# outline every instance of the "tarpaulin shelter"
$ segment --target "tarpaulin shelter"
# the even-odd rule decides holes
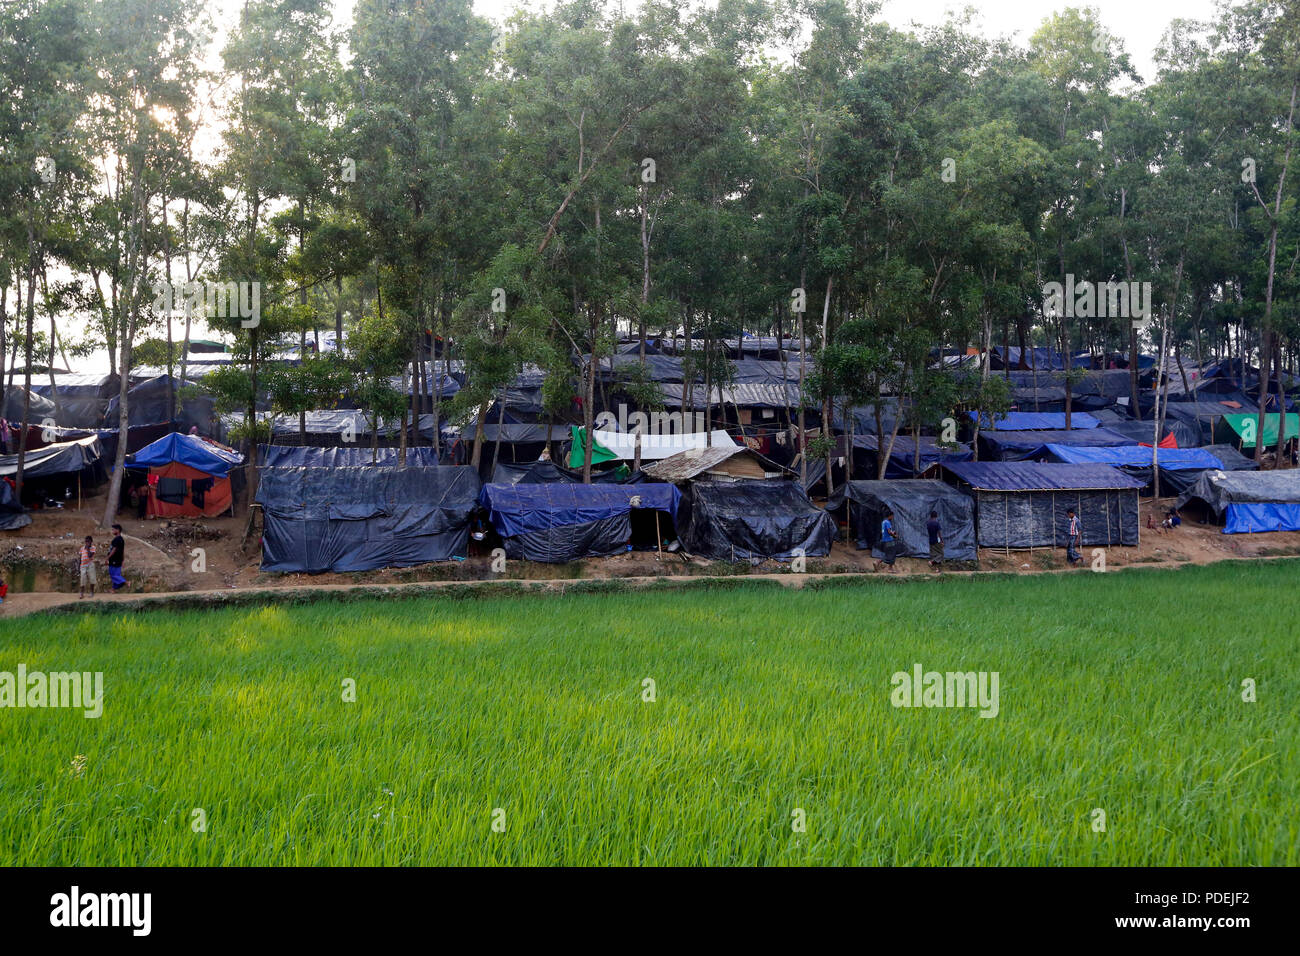
[[[660,533],[674,528],[681,494],[672,484],[644,482],[637,484],[594,484],[552,483],[486,484],[479,498],[495,531],[502,537],[508,557],[551,563],[562,563],[587,556],[608,555],[626,551],[632,536],[632,512],[662,511]]]
[[[31,391],[50,399],[57,410],[55,417],[57,425],[75,428],[100,428],[108,401],[119,392],[120,378],[115,374],[79,373],[56,373],[52,387],[48,376],[32,377]]]
[[[1258,426],[1258,414],[1225,414],[1215,423],[1214,438],[1216,442],[1236,445],[1242,448],[1255,448]],[[1263,443],[1266,450],[1275,447],[1278,439],[1279,417],[1278,413],[1266,413],[1264,417],[1263,436]],[[1288,413],[1285,417],[1285,441],[1300,437],[1300,413]]]
[[[875,434],[854,435],[853,443],[854,467],[855,474],[879,475],[878,467],[880,447],[890,448],[885,474],[886,479],[909,479],[916,478],[945,463],[970,461],[974,456],[969,446],[955,442],[950,445],[939,445],[936,438],[922,436],[920,440],[919,461],[917,466],[917,443],[907,435],[896,435],[891,448],[888,437],[879,440]]]
[[[1065,547],[1068,535],[1067,509],[1073,507],[1079,518],[1083,546],[1139,543],[1138,491],[1143,483],[1107,465],[1016,462],[970,462],[945,465],[946,470],[971,489],[976,501],[977,543],[983,547],[1014,548]]]
[[[682,502],[678,525],[683,548],[690,553],[717,560],[773,559],[785,562],[800,553],[805,556],[827,555],[838,532],[832,515],[814,506],[797,482],[760,480],[728,483],[696,482],[690,486]]]
[[[1181,448],[1216,443],[1215,434],[1223,416],[1229,414],[1249,414],[1256,410],[1258,406],[1235,408],[1218,402],[1196,401],[1171,401],[1164,407],[1165,427],[1175,430]],[[1194,441],[1177,431],[1176,423],[1180,423],[1191,429],[1196,437]],[[1148,426],[1146,441],[1150,441],[1151,421],[1149,414],[1145,420]]]
[[[278,467],[262,470],[256,500],[263,507],[263,571],[315,573],[364,571],[387,567],[404,567],[466,556],[471,522],[481,484],[476,470],[466,466],[436,466],[380,467],[347,466],[334,468]]]
[[[1068,431],[1048,430],[1007,432],[999,431],[982,431],[979,436],[981,459],[987,461],[1010,461],[1037,460],[1047,456],[1045,446],[1049,444],[1101,447],[1133,444],[1132,440],[1123,435],[1104,427],[1085,429],[1072,429]]]
[[[929,558],[929,546],[926,526],[931,510],[937,513],[941,528],[945,558],[949,560],[976,560],[977,554],[974,517],[975,503],[971,497],[938,480],[915,479],[911,480],[855,480],[847,483],[850,529],[860,550],[870,549],[876,556],[881,556],[878,546],[883,518],[892,510],[894,514],[894,528],[902,547],[899,556]]]
[[[32,520],[18,501],[13,489],[7,481],[0,479],[0,531],[6,531],[15,530],[29,525]]]
[[[1206,472],[1176,501],[1179,508],[1199,503],[1218,520],[1225,521],[1224,534],[1300,530],[1300,471],[1290,470],[1256,472],[1244,471],[1232,472]]]
[[[582,470],[574,471],[562,467],[549,460],[516,463],[498,462],[493,472],[492,482],[499,484],[517,484],[582,483]],[[625,464],[601,471],[592,470],[591,483],[625,484],[645,481],[643,472],[631,473]]]
[[[136,384],[128,392],[128,411],[129,427],[138,427],[161,423],[169,423],[178,430],[186,431],[196,426],[202,433],[213,433],[217,419],[214,400],[210,396],[193,394],[198,386],[192,382],[162,375]],[[119,396],[115,395],[108,400],[102,423],[107,428],[119,428],[120,404]],[[174,396],[175,416],[171,414],[170,402]]]
[[[83,438],[48,445],[44,447],[26,452],[24,464],[24,479],[79,474],[97,481],[103,479],[102,448],[99,437],[92,435]],[[17,453],[0,456],[0,477],[15,475],[17,471]]]
[[[397,467],[399,462],[399,449],[390,447],[373,448],[356,446],[328,447],[271,445],[259,445],[258,461],[265,467],[319,467],[328,468],[373,466],[388,467]],[[406,466],[434,466],[439,463],[431,447],[420,446],[406,448]]]
[[[1102,464],[1111,466],[1144,483],[1143,494],[1154,490],[1153,448],[1148,446],[1087,447],[1056,445],[1046,446],[1051,461],[1079,464]],[[1162,495],[1176,495],[1185,490],[1206,470],[1223,470],[1223,461],[1204,448],[1181,449],[1175,448],[1155,449],[1159,466]]]
[[[1162,443],[1171,437],[1178,448],[1194,448],[1205,444],[1197,427],[1172,416],[1166,416],[1161,436]],[[1154,423],[1151,419],[1141,420],[1130,419],[1122,421],[1107,421],[1102,425],[1108,430],[1128,438],[1134,444],[1144,443],[1150,444],[1154,436]],[[1174,407],[1171,402],[1170,409]]]
[[[229,511],[233,514],[233,492],[231,471],[244,463],[244,456],[197,436],[173,432],[127,457],[127,467],[149,470],[147,513],[148,517],[215,517]]]
[[[27,406],[28,425],[41,423],[47,420],[54,420],[55,409],[52,401],[45,397],[34,392],[30,392],[24,395],[25,389],[20,385],[16,384],[12,386],[0,386],[0,417],[8,421],[16,427],[20,426],[23,418],[25,401]]]
[[[72,500],[103,482],[107,475],[104,449],[98,436],[93,434],[80,438],[49,444],[36,449],[28,448],[24,460],[22,500],[29,505],[39,507],[48,499]],[[0,455],[0,478],[16,477],[18,454]]]
[[[640,436],[642,461],[661,460],[688,449],[715,446],[739,447],[724,429],[710,432],[689,432]],[[593,430],[592,464],[616,460],[633,461],[635,457],[636,434],[606,430]],[[572,440],[568,461],[569,468],[578,469],[583,468],[585,448],[585,429],[572,425]]]
[[[1066,430],[1066,417],[1064,412],[1030,412],[1012,411],[997,416],[990,421],[989,415],[972,411],[967,414],[972,421],[979,420],[981,429],[1004,431],[1049,430]],[[1090,429],[1099,427],[1101,423],[1098,418],[1086,412],[1072,412],[1070,419],[1070,429]]]

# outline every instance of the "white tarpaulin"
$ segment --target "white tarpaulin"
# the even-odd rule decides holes
[[[699,449],[707,446],[739,448],[726,431],[718,429],[708,433],[702,431],[660,435],[641,434],[641,461],[661,460],[690,449]],[[636,435],[632,433],[596,430],[594,436],[596,443],[610,451],[620,459],[630,461],[634,460]]]

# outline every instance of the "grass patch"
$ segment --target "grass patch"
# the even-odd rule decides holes
[[[1064,576],[824,580],[798,592],[763,580],[657,582],[642,589],[582,580],[545,599],[510,581],[485,589],[455,584],[407,601],[382,591],[361,602],[49,616],[0,623],[0,669],[104,671],[104,717],[88,721],[77,710],[0,710],[0,858],[11,865],[572,864],[873,864],[1297,865],[1300,854],[1294,796],[1300,789],[1294,627],[1296,561],[1272,561]],[[971,709],[893,709],[889,676],[918,662],[926,669],[1000,672],[1000,715],[984,720]],[[1247,676],[1258,682],[1258,703],[1242,703],[1240,685]],[[1107,831],[1092,832],[1093,808],[1106,810]],[[204,808],[208,832],[192,831],[193,809]],[[357,702],[342,701],[343,680],[356,680]],[[806,832],[791,831],[793,810],[806,814]],[[492,831],[495,808],[505,810],[506,832]],[[656,702],[643,702],[644,679],[655,681]]]

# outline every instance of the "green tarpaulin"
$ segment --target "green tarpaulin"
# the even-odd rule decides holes
[[[572,438],[569,465],[570,469],[580,469],[584,467],[585,445],[585,429],[577,426],[571,426]],[[617,459],[617,455],[597,442],[593,440],[592,457],[593,465]]]
[[[1255,448],[1258,425],[1258,416],[1251,414],[1225,414],[1221,420],[1229,431],[1221,436],[1216,433],[1216,440],[1222,440],[1226,443],[1238,444],[1245,448]],[[1278,436],[1278,413],[1267,413],[1264,420],[1263,441],[1266,448],[1275,446]],[[1300,414],[1289,412],[1286,416],[1286,439],[1300,437]]]

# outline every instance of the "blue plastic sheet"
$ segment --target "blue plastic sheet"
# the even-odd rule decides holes
[[[1300,530],[1300,504],[1268,503],[1241,503],[1227,505],[1224,534],[1271,532],[1271,531],[1291,531]]]
[[[626,515],[635,507],[667,512],[675,520],[681,493],[672,484],[647,482],[633,485],[531,484],[488,484],[483,486],[480,499],[482,505],[488,509],[493,526],[504,537],[549,530],[556,527],[580,525]]]
[[[195,436],[173,432],[139,450],[127,463],[134,467],[157,467],[177,462],[216,477],[225,477],[233,467],[243,464],[245,458],[237,453],[225,451]]]

